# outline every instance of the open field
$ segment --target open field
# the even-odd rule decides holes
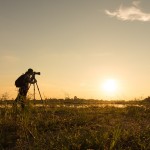
[[[28,105],[23,112],[20,107],[9,107],[12,105],[12,101],[1,101],[0,108],[0,149],[6,149],[27,150],[25,149],[34,150],[86,150],[90,149],[95,150],[150,150],[150,106],[149,101],[134,101],[128,102],[124,101],[116,102],[114,101],[110,102],[106,101],[82,100],[57,100],[53,99],[49,100],[43,102],[37,100],[35,106],[33,101],[30,101]]]

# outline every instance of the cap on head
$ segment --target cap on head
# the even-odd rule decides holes
[[[33,69],[29,68],[27,72],[32,74],[33,73]]]

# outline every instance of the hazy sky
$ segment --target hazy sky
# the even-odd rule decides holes
[[[17,93],[14,83],[18,76],[27,71],[28,68],[32,68],[36,71],[40,71],[41,75],[37,77],[39,87],[43,97],[52,98],[64,98],[65,96],[85,98],[110,99],[110,97],[116,99],[131,99],[150,96],[150,7],[150,0],[85,0],[0,0],[0,67],[1,71],[0,80],[0,95],[6,92],[8,93],[10,97],[15,97]],[[116,80],[118,88],[111,96],[101,88],[102,84],[108,79]],[[32,94],[34,90],[30,89],[30,93]]]

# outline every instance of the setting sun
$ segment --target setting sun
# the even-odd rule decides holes
[[[108,79],[105,81],[104,82],[102,86],[103,91],[107,93],[108,94],[115,93],[117,90],[118,84],[117,86],[117,81],[113,79]]]

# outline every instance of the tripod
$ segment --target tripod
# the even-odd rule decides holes
[[[39,88],[39,87],[37,83],[37,81],[34,77],[34,81],[36,82],[33,83],[34,91],[34,102],[35,100],[35,83],[36,85],[36,86],[38,90],[42,103],[43,101]]]

